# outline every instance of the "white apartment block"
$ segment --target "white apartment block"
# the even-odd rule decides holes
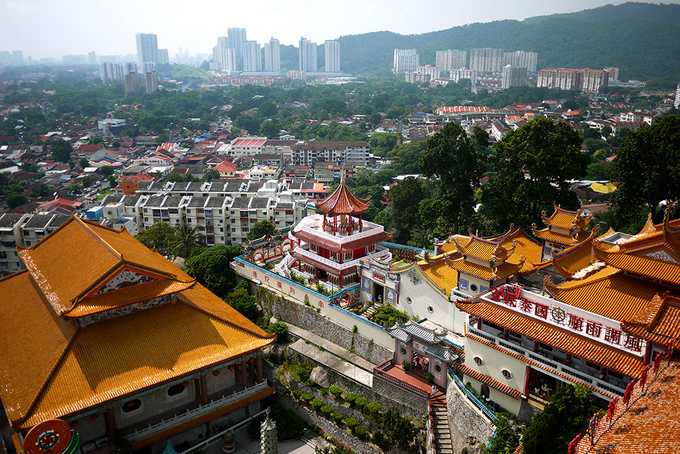
[[[312,72],[313,73],[318,71],[317,44],[303,37],[301,37],[299,43],[299,71],[302,73]]]
[[[415,71],[419,64],[419,56],[416,49],[394,49],[393,64],[393,73],[397,74]]]
[[[158,54],[157,35],[153,34],[138,33],[136,36],[136,41],[138,64],[141,71],[146,72],[149,70],[154,70],[156,65],[158,64]]]
[[[504,52],[504,65],[511,65],[514,67],[524,68],[530,73],[535,73],[537,70],[537,66],[538,54],[534,52],[519,50],[512,52]]]
[[[484,73],[500,73],[504,65],[504,53],[502,49],[490,48],[476,48],[470,50],[470,58],[469,67],[473,70]]]
[[[422,66],[418,66],[415,71],[405,73],[405,80],[410,83],[421,82],[430,82],[436,80],[440,78],[440,70],[436,66],[428,65],[424,65]]]
[[[55,230],[69,217],[61,214],[30,214],[6,213],[0,215],[0,275],[8,274],[19,271],[24,268],[23,264],[17,253],[17,247],[30,247],[35,245],[47,235]]]
[[[370,151],[368,143],[360,141],[351,142],[333,141],[310,141],[306,142],[299,142],[292,147],[292,161],[294,165],[300,165],[313,166],[318,162],[330,162],[338,165],[361,166],[366,166],[369,159]]]
[[[514,87],[522,87],[528,85],[527,68],[523,67],[516,67],[512,65],[508,64],[503,68],[502,75],[502,89],[506,89]]]
[[[280,51],[280,44],[279,40],[272,37],[269,42],[264,44],[264,72],[274,72],[279,73],[281,72]]]
[[[449,72],[449,79],[454,82],[457,83],[464,79],[473,80],[475,79],[476,72],[474,70],[463,68],[459,68]]]
[[[324,42],[325,65],[324,72],[331,73],[337,73],[341,72],[340,59],[340,42],[337,40],[328,40]]]
[[[256,41],[252,41],[248,40],[250,41],[246,41],[244,48],[243,69],[246,72],[260,72],[262,68],[260,46]]]
[[[250,156],[251,157],[261,153],[268,139],[264,137],[237,137],[230,143],[226,150],[226,154],[231,157],[234,158]]]
[[[546,68],[539,71],[537,82],[537,87],[556,88],[564,90],[580,90],[587,93],[594,93],[598,92],[600,88],[608,86],[609,74],[606,70],[602,69],[580,68]]]
[[[445,71],[449,72],[456,69],[467,67],[467,50],[450,49],[448,50],[442,50],[436,51],[435,58],[437,68],[441,71]]]
[[[289,189],[287,182],[268,181],[230,180],[218,180],[213,182],[176,183],[155,181],[145,188],[140,188],[139,193],[132,196],[119,195],[107,197],[102,203],[104,220],[109,225],[126,226],[131,221],[135,224],[134,228],[141,231],[159,222],[166,222],[174,227],[185,223],[195,228],[203,244],[209,245],[245,242],[250,229],[259,221],[268,220],[278,228],[284,229],[292,226],[305,216],[307,199],[293,194]]]
[[[680,109],[680,83],[678,83],[676,90],[674,104],[674,108],[676,109]]]

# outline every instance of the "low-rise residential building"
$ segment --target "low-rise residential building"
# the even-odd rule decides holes
[[[296,143],[292,148],[292,160],[294,165],[301,165],[312,166],[317,162],[331,162],[339,165],[356,166],[366,166],[369,160],[370,150],[367,142],[359,141],[348,142],[342,141],[315,141]]]

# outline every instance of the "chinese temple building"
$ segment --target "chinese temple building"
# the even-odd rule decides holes
[[[591,236],[555,255],[553,265],[566,279],[558,284],[547,277],[543,290],[516,284],[505,284],[473,299],[457,301],[456,306],[470,315],[466,336],[465,360],[458,370],[482,395],[515,414],[528,415],[532,408],[541,410],[555,389],[565,383],[581,384],[590,388],[595,395],[607,400],[623,395],[629,383],[640,378],[646,366],[669,347],[678,347],[680,327],[680,220],[670,221],[667,216],[663,224],[655,225],[650,220],[638,234],[633,236],[610,231],[596,238]]]
[[[317,205],[318,214],[311,215],[304,218],[293,228],[292,235],[300,242],[293,250],[292,255],[295,261],[291,267],[308,274],[319,281],[328,282],[334,286],[340,288],[359,282],[360,276],[358,265],[363,257],[378,255],[389,255],[389,250],[376,251],[376,245],[387,237],[381,225],[362,220],[361,216],[368,208],[368,202],[357,197],[349,190],[343,180],[333,193]]]
[[[79,435],[83,451],[109,452],[122,440],[134,449],[149,447],[160,453],[164,440],[189,446],[214,431],[215,427],[237,421],[259,410],[260,401],[274,392],[263,375],[261,349],[273,342],[273,338],[160,255],[148,249],[124,230],[114,230],[73,217],[35,246],[18,251],[27,269],[0,280],[0,327],[0,399],[11,428],[16,451],[21,453],[25,435],[34,426],[55,419],[65,420]]]
[[[555,208],[553,214],[549,216],[544,212],[541,215],[545,228],[538,230],[534,225],[533,230],[533,235],[544,241],[542,259],[544,261],[550,260],[553,256],[568,247],[572,246],[581,242],[587,238],[590,232],[589,226],[592,216],[589,211],[582,209],[575,211],[566,210],[557,205]]]

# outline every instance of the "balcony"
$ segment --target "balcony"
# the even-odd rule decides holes
[[[594,373],[600,373],[592,370],[583,370],[579,366],[573,367],[567,364],[565,359],[555,356],[556,353],[563,353],[553,351],[551,355],[540,351],[534,351],[522,344],[522,341],[516,341],[512,339],[502,337],[482,331],[469,324],[468,329],[470,334],[477,336],[502,348],[523,356],[528,359],[539,363],[553,370],[557,373],[565,374],[577,381],[586,383],[605,393],[603,396],[608,398],[610,394],[623,395],[627,383],[623,380],[618,379],[614,377],[608,377],[608,381],[593,376]],[[563,380],[559,375],[556,379]]]
[[[171,428],[209,414],[223,407],[248,398],[253,396],[262,391],[266,390],[269,386],[266,380],[254,385],[215,398],[204,404],[183,410],[173,415],[141,427],[125,435],[126,439],[131,442],[136,442],[157,434],[162,433]]]

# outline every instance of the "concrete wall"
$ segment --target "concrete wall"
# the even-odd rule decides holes
[[[194,401],[196,397],[196,387],[194,379],[189,379],[180,383],[185,383],[185,390],[180,394],[176,396],[168,396],[167,391],[170,386],[165,386],[144,394],[130,397],[121,401],[119,405],[114,405],[114,416],[117,428],[126,428],[132,426],[145,420],[171,411],[175,408],[181,407]],[[132,412],[126,413],[121,410],[125,402],[139,398],[142,402],[141,408]]]
[[[483,448],[487,445],[495,429],[494,425],[476,408],[458,388],[457,384],[453,380],[448,384],[447,395],[447,406],[449,422],[451,430],[453,450],[454,453],[466,452],[470,454],[483,452]]]
[[[326,313],[319,309],[282,298],[259,286],[257,292],[257,298],[264,311],[271,316],[309,331],[358,355],[372,363],[379,364],[391,358],[393,354],[394,342],[393,338],[383,330],[379,335],[389,337],[388,346],[382,345],[387,342],[381,338],[379,343],[373,335],[379,330],[363,326],[358,318],[356,319],[349,315],[344,311],[327,308]],[[354,332],[353,326],[357,326],[357,333]]]
[[[427,412],[427,397],[405,389],[378,375],[374,375],[373,380],[373,392],[381,396],[391,396],[402,404],[414,411],[419,415],[425,415]]]

